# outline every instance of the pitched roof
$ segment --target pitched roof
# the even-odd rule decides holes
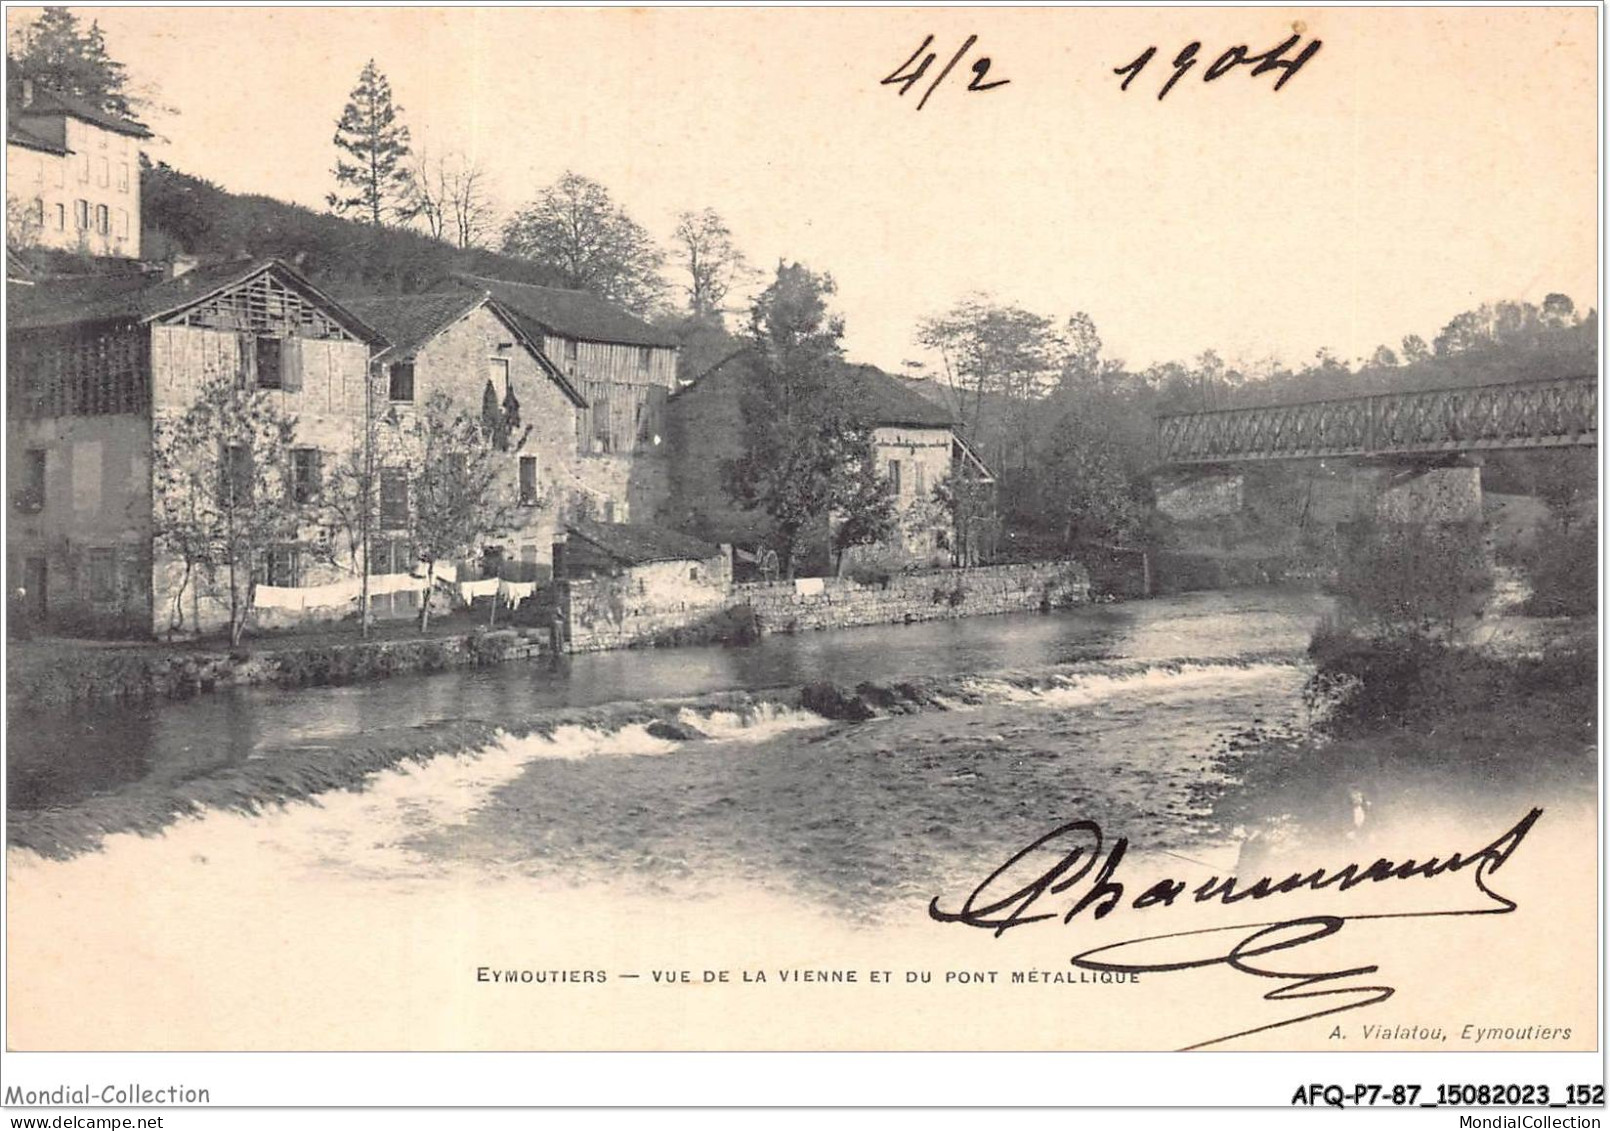
[[[843,371],[852,379],[853,387],[862,399],[862,412],[873,425],[890,426],[904,425],[931,428],[953,428],[957,421],[947,408],[907,388],[902,382],[875,366],[867,364],[843,363]],[[730,355],[673,395],[679,396],[717,374],[741,378],[752,372],[756,357],[750,349],[744,349]]]
[[[25,116],[43,116],[60,113],[118,133],[141,138],[152,137],[152,132],[145,125],[135,120],[110,113],[88,101],[64,94],[36,84],[33,89],[32,102],[26,106],[20,105],[20,98],[13,99],[14,113]]]
[[[412,359],[428,342],[468,313],[484,305],[509,326],[535,358],[542,369],[578,407],[587,407],[586,399],[544,353],[540,343],[540,334],[534,335],[522,324],[523,320],[484,292],[458,290],[414,295],[375,297],[348,300],[347,307],[381,332],[391,344],[379,358],[384,361]]]
[[[271,270],[314,298],[337,322],[360,339],[371,344],[383,344],[385,338],[373,327],[317,289],[296,270],[278,259],[235,262],[198,268],[173,279],[144,275],[89,276],[40,279],[34,286],[8,291],[8,326],[13,329],[47,329],[102,322],[150,322],[193,305]]]
[[[672,335],[649,324],[610,302],[585,291],[542,286],[455,272],[444,281],[449,284],[482,290],[536,325],[547,334],[595,342],[673,348],[679,344]]]
[[[667,528],[644,524],[618,524],[576,519],[565,524],[570,535],[587,543],[614,561],[627,565],[636,565],[662,561],[703,560],[713,557],[720,552],[717,546]]]
[[[70,151],[66,146],[32,127],[26,120],[12,120],[7,123],[7,143],[21,146],[57,155],[67,155]]]
[[[398,360],[410,358],[447,327],[486,301],[486,295],[467,291],[347,299],[347,307],[382,333],[390,344],[386,352],[387,359]]]

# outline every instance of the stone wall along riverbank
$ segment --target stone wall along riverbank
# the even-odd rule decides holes
[[[568,651],[581,652],[647,645],[739,638],[747,634],[783,633],[878,624],[892,624],[1077,606],[1089,600],[1089,572],[1077,562],[1051,562],[896,574],[880,585],[835,578],[810,578],[787,582],[734,585],[727,593],[701,593],[695,601],[680,593],[667,601],[651,591],[637,592],[607,579],[569,582],[562,600]]]

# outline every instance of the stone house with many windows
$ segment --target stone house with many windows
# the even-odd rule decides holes
[[[611,522],[656,522],[667,503],[669,467],[664,418],[666,403],[677,387],[677,343],[674,337],[592,293],[455,273],[432,288],[441,291],[465,290],[489,296],[518,319],[542,353],[584,399],[576,415],[570,483],[564,488],[567,514]]]
[[[165,416],[185,412],[205,380],[224,373],[268,391],[296,422],[290,490],[315,491],[322,456],[351,443],[366,412],[371,354],[384,343],[379,333],[283,263],[269,260],[198,269],[174,278],[126,276],[43,279],[8,291],[7,554],[14,595],[20,583],[27,615],[61,626],[142,636],[168,628],[177,565],[154,547],[153,425]],[[305,585],[336,580],[351,572],[351,565],[322,560],[300,543],[277,548],[261,565],[263,582],[273,585]],[[191,627],[212,628],[228,621],[227,601],[193,592],[186,614]]]
[[[934,497],[934,488],[960,474],[986,484],[993,482],[988,470],[957,433],[955,420],[947,408],[914,392],[874,365],[846,364],[864,418],[873,425],[874,460],[896,496],[897,532],[881,546],[852,549],[847,561],[873,554],[907,566],[949,565],[965,558],[950,511]],[[769,520],[763,511],[744,511],[726,494],[723,466],[742,455],[743,427],[740,399],[743,382],[754,377],[749,353],[741,351],[720,363],[669,399],[667,438],[671,454],[670,497],[665,520],[672,526],[703,538],[736,544],[750,554],[769,540]],[[827,558],[818,546],[819,566]]]
[[[543,352],[541,330],[484,291],[456,289],[436,293],[352,300],[347,306],[392,343],[375,358],[385,399],[376,403],[380,412],[395,421],[420,410],[436,393],[446,394],[456,408],[478,416],[486,402],[487,390],[523,442],[506,458],[509,493],[518,501],[515,527],[498,545],[486,547],[482,568],[517,581],[545,580],[551,574],[552,548],[568,498],[578,487],[577,417],[588,405],[575,386]],[[393,540],[380,549],[401,573],[411,567],[410,551]],[[407,605],[414,594],[397,594],[397,600]]]
[[[15,245],[137,260],[141,253],[140,185],[140,142],[152,135],[144,124],[106,112],[84,101],[54,92],[25,79],[8,83],[7,126],[7,178],[8,240]]]

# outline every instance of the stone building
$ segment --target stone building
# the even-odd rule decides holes
[[[87,102],[51,91],[27,79],[8,83],[7,126],[7,242],[17,246],[46,248],[101,257],[140,258],[141,243],[139,142],[152,135],[143,124],[105,112]]]
[[[677,344],[673,337],[607,301],[587,292],[540,286],[456,273],[437,286],[436,290],[466,289],[489,296],[520,319],[535,344],[584,399],[576,414],[568,512],[609,522],[654,522],[667,501],[669,468],[663,418],[666,401],[676,388]]]
[[[953,565],[958,557],[952,513],[934,495],[934,488],[960,473],[989,484],[989,472],[957,434],[954,418],[947,408],[914,392],[874,365],[847,365],[865,419],[872,423],[875,460],[896,494],[898,530],[884,545],[853,550],[848,558],[878,554],[896,565]],[[739,399],[743,383],[754,375],[749,355],[743,351],[721,362],[669,400],[667,437],[671,455],[670,497],[665,521],[690,533],[751,549],[768,542],[770,521],[762,511],[743,511],[725,491],[723,465],[741,455],[743,426]]]
[[[364,416],[371,354],[384,343],[379,333],[282,262],[267,260],[200,269],[175,277],[123,276],[44,279],[8,289],[8,356],[7,479],[10,489],[7,547],[10,576],[25,589],[27,614],[59,626],[143,636],[167,628],[177,573],[175,564],[154,548],[153,424],[191,405],[202,382],[226,373],[268,391],[296,421],[293,460],[316,475],[320,455],[350,446]],[[264,565],[269,584],[316,584],[341,576],[340,566],[320,563],[299,544],[286,546]],[[185,611],[191,627],[212,628],[227,622],[227,600],[192,589]]]
[[[523,442],[507,456],[509,488],[518,502],[518,522],[502,546],[488,547],[489,555],[524,568],[502,571],[525,581],[546,579],[551,568],[551,552],[562,516],[577,491],[591,491],[578,469],[584,458],[577,450],[577,419],[588,403],[568,377],[549,358],[542,348],[543,330],[487,293],[464,288],[420,295],[352,300],[347,306],[392,343],[375,359],[383,378],[384,398],[380,411],[397,420],[419,410],[434,394],[445,393],[456,407],[479,415],[490,387],[492,400],[516,418]],[[408,557],[405,548],[393,556]]]

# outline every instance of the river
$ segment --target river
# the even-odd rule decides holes
[[[795,686],[825,679],[843,685],[1111,660],[1224,659],[1283,650],[1300,651],[1327,601],[1303,590],[1271,589],[1191,594],[1149,601],[1095,606],[1051,614],[1019,614],[769,637],[752,646],[636,650],[575,656],[557,670],[540,663],[515,663],[318,689],[238,688],[185,701],[22,715],[12,718],[7,760],[8,806],[14,813],[66,805],[138,782],[180,783],[222,768],[296,749],[331,748],[376,732],[469,719],[500,726],[527,725],[543,711],[629,701],[686,697],[721,691]]]

